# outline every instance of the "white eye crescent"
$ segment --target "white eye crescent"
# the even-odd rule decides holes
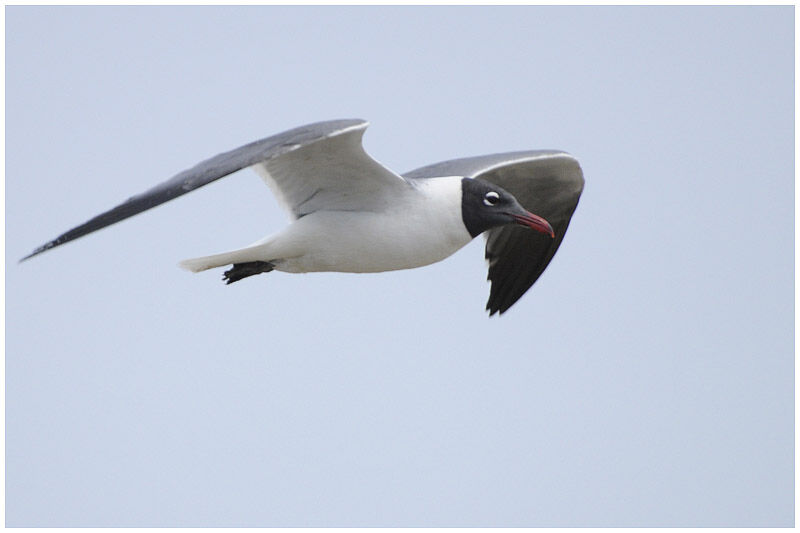
[[[500,198],[498,192],[490,191],[485,194],[484,198],[483,203],[488,206],[493,206],[497,204]]]

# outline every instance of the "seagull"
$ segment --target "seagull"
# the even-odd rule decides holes
[[[561,243],[584,186],[583,172],[577,160],[566,152],[551,150],[522,151],[451,160],[429,165],[399,176],[366,154],[361,139],[369,123],[358,118],[320,122],[302,126],[214,156],[70,230],[34,250],[24,260],[159,205],[249,166],[264,180],[292,221],[286,228],[240,249],[181,261],[180,266],[192,272],[232,265],[222,276],[227,284],[274,270],[293,273],[333,271],[359,273],[391,271],[425,266],[445,259],[483,233],[491,292],[486,306],[489,316],[507,311],[539,278]]]

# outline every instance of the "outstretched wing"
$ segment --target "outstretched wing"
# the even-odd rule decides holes
[[[280,203],[293,219],[321,210],[342,210],[379,211],[387,207],[391,200],[399,195],[401,189],[409,188],[409,184],[401,177],[372,159],[363,149],[362,138],[368,122],[360,122],[327,137],[323,141],[304,145],[278,157],[264,158],[253,167],[268,185]]]
[[[404,178],[422,178],[449,175],[458,175],[482,179],[496,184],[513,194],[524,208],[546,219],[554,229],[555,238],[513,225],[494,228],[484,234],[486,241],[486,256],[489,266],[488,278],[491,282],[490,296],[486,307],[490,314],[505,312],[532,286],[546,268],[562,241],[584,186],[584,178],[577,160],[566,152],[541,150],[490,155],[453,160],[435,164],[404,174]]]
[[[369,123],[363,120],[351,119],[320,122],[300,127],[251,143],[208,159],[187,170],[72,229],[36,249],[22,260],[26,259],[125,219],[173,199],[246,167],[254,166],[263,177],[267,168],[266,180],[280,201],[295,219],[319,209],[379,208],[394,188],[408,186],[404,180],[369,157],[361,147],[361,138]]]

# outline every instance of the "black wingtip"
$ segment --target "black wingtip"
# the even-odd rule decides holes
[[[37,248],[31,253],[26,256],[25,256],[18,261],[18,265],[45,251],[46,251],[54,246],[51,246],[45,245],[38,248]]]

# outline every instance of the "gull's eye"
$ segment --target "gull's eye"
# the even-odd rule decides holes
[[[488,206],[493,206],[497,204],[500,198],[498,192],[490,191],[485,194],[484,198],[483,203]]]

